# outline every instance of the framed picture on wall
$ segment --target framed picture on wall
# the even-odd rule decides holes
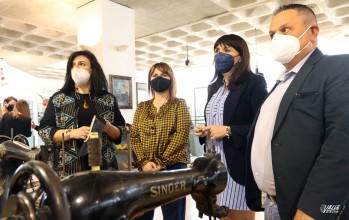
[[[144,83],[137,82],[136,85],[136,92],[137,104],[141,102],[146,101],[148,98],[147,89],[147,85],[148,84]]]
[[[110,91],[117,99],[119,108],[122,109],[132,109],[132,77],[114,75],[110,75],[109,77]]]

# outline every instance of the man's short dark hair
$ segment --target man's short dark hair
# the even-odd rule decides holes
[[[3,102],[3,104],[10,102],[12,100],[16,101],[17,103],[17,99],[15,97],[11,96],[10,96],[6,98],[5,98]]]
[[[314,17],[316,24],[317,22],[316,16],[314,12],[311,8],[306,5],[300,4],[286,4],[278,7],[273,13],[274,16],[279,13],[286,10],[292,9],[296,10],[301,13],[305,13]]]

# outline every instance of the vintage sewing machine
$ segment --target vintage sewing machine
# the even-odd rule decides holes
[[[227,171],[224,165],[212,155],[196,159],[190,168],[181,170],[157,172],[117,171],[84,171],[60,179],[54,170],[40,160],[40,149],[30,149],[22,143],[14,141],[8,141],[0,144],[0,165],[1,171],[0,182],[3,188],[3,193],[1,197],[1,219],[55,219],[59,220],[78,219],[132,219],[156,207],[170,202],[187,195],[191,194],[195,201],[200,216],[205,215],[221,218],[226,215],[226,208],[215,204],[216,195],[225,189],[227,178]],[[31,186],[31,178],[34,174],[40,183],[35,186]]]

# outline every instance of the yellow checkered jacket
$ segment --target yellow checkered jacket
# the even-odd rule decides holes
[[[132,126],[130,141],[136,157],[136,161],[139,166],[142,166],[150,161],[154,162],[164,168],[168,167],[176,163],[189,163],[188,151],[190,124],[191,122],[188,108],[184,99],[176,98],[173,102],[167,103],[160,107],[159,112],[158,113],[156,107],[152,104],[153,100],[150,100],[140,103],[137,107]]]

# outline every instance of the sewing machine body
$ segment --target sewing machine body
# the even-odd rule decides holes
[[[35,219],[65,219],[117,219],[122,220],[131,219],[157,207],[185,196],[191,194],[196,201],[199,213],[219,217],[226,215],[226,209],[215,204],[216,195],[225,189],[228,174],[225,166],[213,156],[197,158],[189,169],[156,172],[120,171],[85,171],[74,174],[61,179],[57,176],[55,171],[45,163],[37,160],[40,150],[29,150],[20,144],[14,142],[10,143],[0,144],[0,151],[2,171],[0,179],[6,182],[1,204],[3,218],[21,217],[31,219],[30,216],[35,216]],[[39,190],[31,194],[26,191],[26,186],[31,175],[35,175],[40,181]],[[11,163],[15,161],[26,162],[17,169],[13,175],[14,167],[19,163]],[[39,193],[43,195],[39,205],[33,204]],[[4,208],[14,206],[19,208],[15,209]]]

